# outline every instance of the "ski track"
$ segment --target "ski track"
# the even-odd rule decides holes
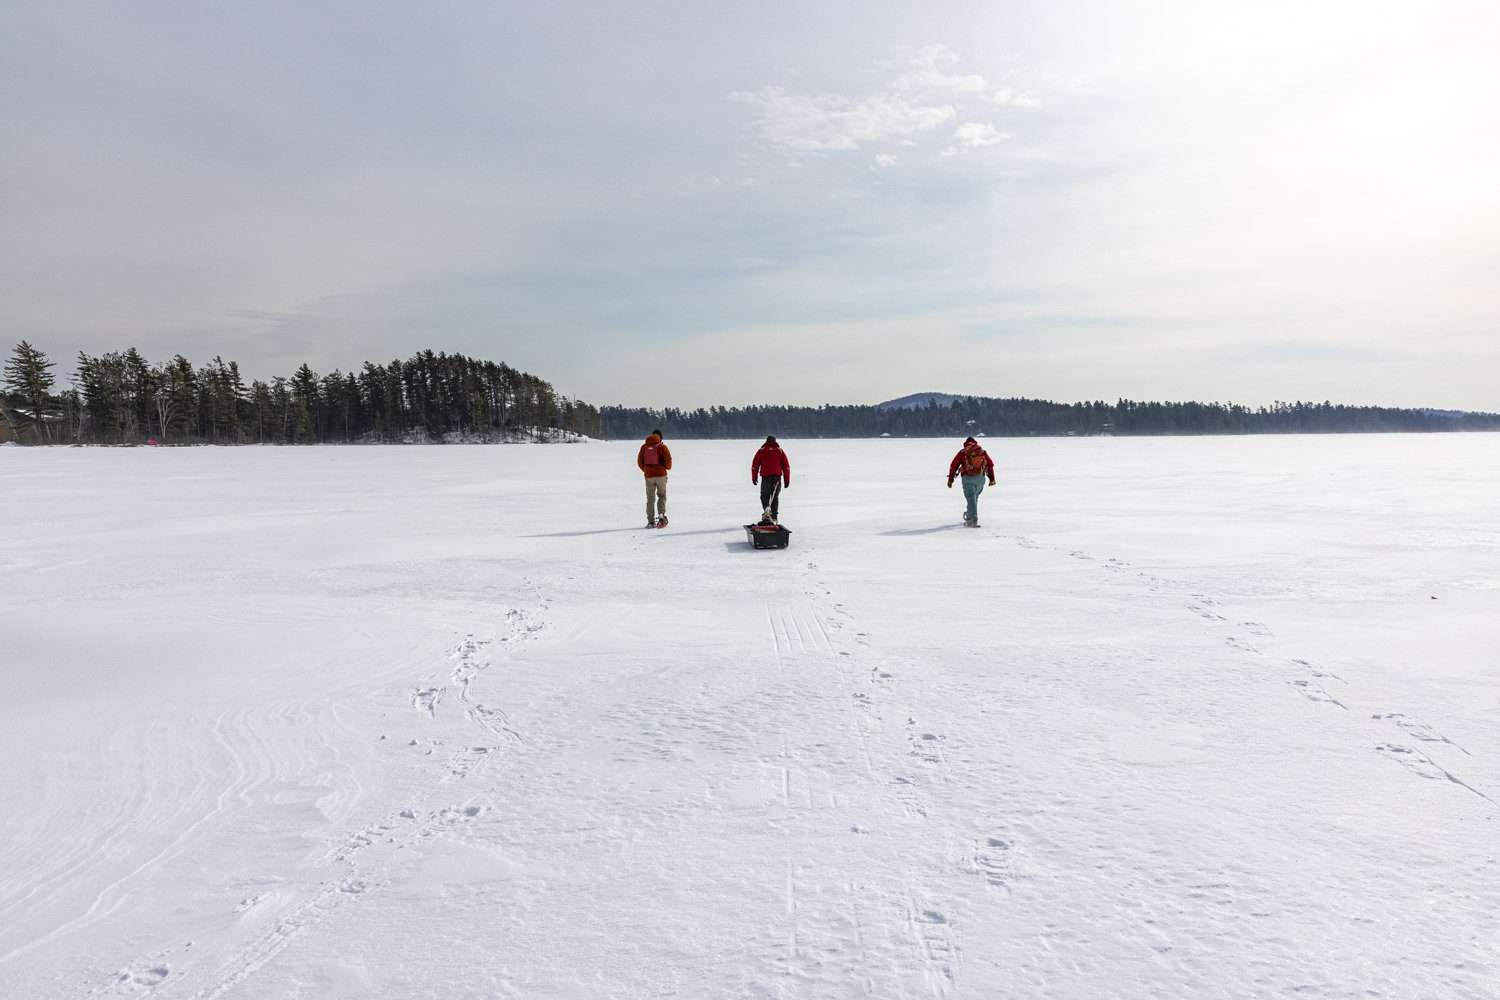
[[[871,749],[872,739],[894,740],[894,729],[886,729],[885,718],[898,710],[888,704],[899,696],[897,676],[878,665],[864,668],[859,657],[871,643],[871,634],[851,626],[853,618],[845,604],[835,599],[828,581],[819,575],[816,561],[806,565],[816,579],[807,596],[815,613],[809,616],[821,632],[816,650],[829,658],[838,674],[839,687],[866,772],[885,791],[906,822],[925,826],[937,807],[923,789],[923,782],[947,783],[950,779],[944,751],[945,736],[931,727],[921,725],[909,711],[900,734],[905,754],[887,741],[878,752]],[[899,913],[899,922],[921,969],[926,992],[939,1000],[948,997],[959,985],[961,946],[936,882],[918,889],[906,878],[891,887],[881,912],[889,922]],[[865,980],[866,995],[910,995],[900,977],[883,992],[876,992],[874,980]],[[947,843],[940,839],[934,846],[939,855],[928,862],[940,871],[951,867]],[[856,922],[861,942],[871,933],[870,916]],[[869,970],[871,960],[861,943],[861,969]],[[855,823],[850,830],[862,838],[868,835],[867,827]],[[840,643],[836,637],[848,633],[849,644]],[[890,937],[892,928],[876,926]],[[888,810],[886,823],[895,821]],[[877,759],[890,762],[881,767]]]
[[[381,889],[388,882],[384,873],[393,856],[428,839],[454,835],[485,812],[484,791],[462,792],[509,744],[522,741],[502,709],[471,697],[475,681],[494,664],[484,654],[492,645],[508,650],[541,635],[546,621],[515,608],[505,614],[502,634],[494,640],[467,635],[449,651],[449,682],[457,691],[464,715],[480,740],[458,748],[437,768],[421,804],[404,807],[343,837],[315,862],[316,887],[301,894],[300,902],[277,897],[279,908],[269,927],[241,945],[205,977],[189,943],[157,951],[127,964],[104,983],[89,989],[88,997],[133,996],[145,991],[160,997],[191,996],[196,1000],[217,1000],[249,980],[301,936],[317,929],[334,911]],[[416,686],[410,699],[413,708],[430,720],[436,720],[448,687]],[[234,909],[242,921],[254,922],[273,893],[244,898]],[[183,832],[174,843],[184,842],[195,829],[221,811],[228,795],[235,794],[247,805],[243,781],[222,792],[220,808]],[[238,750],[221,740],[235,758],[242,776],[248,773]],[[548,603],[539,598],[538,608],[544,612]]]
[[[852,983],[867,997],[948,997],[957,984],[959,947],[952,927],[930,887],[916,888],[909,878],[891,874],[869,881],[867,875],[843,879],[831,893],[826,870],[820,892],[810,894],[802,884],[813,858],[798,858],[796,844],[809,838],[803,827],[817,824],[815,810],[841,809],[837,788],[827,787],[821,768],[807,766],[828,750],[799,743],[811,737],[796,731],[797,716],[784,714],[778,742],[778,804],[784,814],[786,928],[779,957],[768,953],[763,961],[775,974],[799,985],[794,996],[843,995]],[[768,649],[776,677],[803,696],[815,696],[841,705],[843,737],[837,752],[869,786],[850,799],[865,805],[848,814],[846,829],[858,859],[873,833],[926,822],[933,809],[918,780],[943,780],[942,736],[924,729],[890,703],[899,695],[892,672],[859,662],[871,639],[820,572],[816,561],[805,562],[804,601],[768,601],[764,608]],[[908,720],[900,727],[886,725],[892,714]],[[945,868],[949,862],[941,854],[934,864]],[[886,804],[872,813],[870,803]]]

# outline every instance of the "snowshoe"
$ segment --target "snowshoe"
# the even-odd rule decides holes
[[[669,523],[667,516],[660,516],[657,520],[655,527],[659,529],[666,528]]]

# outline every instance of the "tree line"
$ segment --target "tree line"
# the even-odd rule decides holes
[[[22,340],[5,364],[0,382],[0,437],[30,443],[133,444],[152,440],[164,444],[303,444],[370,441],[443,440],[456,436],[500,439],[557,437],[563,432],[600,436],[599,411],[593,406],[558,394],[548,381],[503,364],[429,350],[383,364],[366,362],[358,372],[336,370],[320,376],[304,363],[291,376],[245,382],[237,363],[217,357],[199,368],[179,353],[166,363],[151,364],[136,348],[96,355],[79,352],[70,387],[57,389],[54,363],[41,351]]]
[[[607,438],[634,438],[658,428],[669,438],[752,438],[768,434],[792,437],[919,437],[985,434],[989,436],[1158,435],[1374,432],[1427,432],[1500,429],[1500,414],[1297,402],[1254,408],[1232,403],[1104,401],[1061,403],[1037,399],[974,397],[910,408],[890,408],[872,405],[706,407],[692,410],[602,407],[599,414],[602,434]]]
[[[23,340],[6,362],[0,382],[0,439],[39,443],[311,443],[415,440],[544,438],[566,432],[613,439],[638,438],[656,428],[678,438],[753,438],[769,433],[792,437],[917,437],[983,434],[991,436],[1158,435],[1500,430],[1500,414],[1297,402],[1253,408],[1234,403],[1090,401],[1067,404],[1038,399],[973,397],[912,407],[864,405],[708,407],[694,410],[598,407],[558,394],[546,380],[503,364],[429,350],[383,364],[366,362],[358,372],[336,370],[321,376],[304,363],[291,376],[245,382],[237,364],[218,357],[198,368],[181,355],[154,365],[135,349],[95,355],[79,352],[70,386],[58,390],[54,362]]]

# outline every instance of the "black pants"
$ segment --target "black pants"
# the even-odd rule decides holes
[[[760,498],[763,510],[769,508],[773,520],[779,519],[779,498],[782,485],[781,476],[762,476],[760,483]]]

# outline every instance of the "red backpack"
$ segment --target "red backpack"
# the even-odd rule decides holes
[[[641,454],[641,459],[643,464],[649,466],[658,466],[662,465],[662,448],[660,444],[646,445]]]

